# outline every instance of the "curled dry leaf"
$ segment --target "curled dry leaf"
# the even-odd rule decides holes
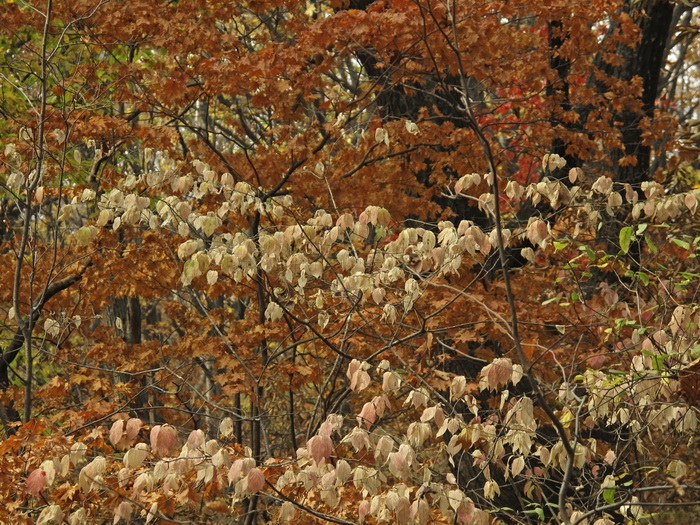
[[[514,477],[519,475],[523,471],[525,464],[525,459],[521,456],[516,456],[511,463],[510,467],[511,475]]]
[[[331,470],[322,476],[320,483],[322,490],[329,490],[333,488],[335,484],[336,478],[336,474],[335,470]]]
[[[496,390],[509,382],[513,373],[513,368],[512,361],[507,358],[498,358],[493,360],[490,364],[484,367],[481,372],[479,386],[482,391],[487,388],[490,390]]]
[[[43,203],[45,196],[45,189],[43,186],[39,186],[35,191],[34,196],[33,194],[33,199],[35,202],[40,204]]]
[[[542,166],[543,170],[551,172],[557,169],[565,167],[566,163],[566,160],[557,154],[547,154],[543,156]]]
[[[386,129],[382,127],[378,127],[375,131],[375,141],[378,145],[379,144],[383,142],[388,146],[389,144],[389,135],[386,130]]]
[[[368,387],[371,381],[369,374],[365,370],[366,364],[355,359],[354,358],[348,366],[347,376],[351,381],[350,388],[354,391],[358,392],[363,390]]]
[[[341,486],[349,479],[351,475],[351,468],[348,462],[342,459],[337,461],[336,468],[336,478]]]
[[[68,521],[69,525],[83,525],[87,523],[87,516],[85,508],[80,508],[74,512],[68,517]]]
[[[152,490],[154,485],[154,475],[150,472],[143,472],[138,475],[134,482],[133,487],[133,492],[136,497],[142,492],[147,492]]]
[[[419,447],[423,445],[426,440],[430,438],[432,434],[430,426],[428,423],[412,422],[409,426],[406,433],[408,440],[411,445],[415,447]]]
[[[411,134],[414,135],[418,135],[420,134],[420,130],[418,126],[415,122],[408,120],[405,123],[406,130]]]
[[[484,497],[488,499],[492,499],[501,494],[500,487],[496,481],[492,480],[487,480],[484,485]]]
[[[296,515],[296,508],[293,503],[289,501],[286,501],[281,505],[280,510],[279,519],[284,522],[288,522],[294,519]]]
[[[144,443],[139,443],[135,447],[128,450],[125,454],[123,458],[123,462],[126,468],[133,468],[141,466],[145,460],[148,454],[148,446]]]
[[[59,505],[54,504],[46,507],[44,509],[39,516],[36,522],[36,525],[46,525],[54,523],[55,524],[61,523],[63,520],[65,515],[63,511]]]
[[[350,434],[346,436],[342,441],[351,443],[355,451],[357,452],[362,449],[369,450],[371,447],[368,433],[364,430],[358,427],[355,427]]]
[[[577,167],[578,168],[571,168],[569,171],[568,177],[571,184],[573,184],[578,180],[582,180],[583,178],[583,171],[582,169]]]
[[[546,222],[538,219],[531,222],[527,229],[527,237],[533,244],[538,245],[542,248],[545,248],[547,243],[547,239],[549,236],[549,229]]]
[[[43,461],[39,468],[43,470],[46,474],[46,485],[49,486],[53,484],[56,474],[56,466],[60,466],[61,462],[56,460],[49,459],[44,461]]]
[[[215,467],[230,467],[231,463],[230,453],[226,449],[222,448],[213,454],[211,459],[212,463]]]
[[[376,445],[374,454],[375,460],[381,462],[386,461],[390,453],[393,451],[394,445],[393,441],[390,436],[385,435],[379,438]]]
[[[222,436],[227,437],[231,436],[233,434],[234,424],[232,417],[225,417],[221,422],[219,426],[219,432]]]
[[[53,319],[47,318],[44,323],[44,329],[50,336],[55,337],[59,335],[61,331],[61,327],[59,322]]]
[[[601,194],[606,195],[610,194],[612,190],[613,186],[613,182],[611,178],[604,176],[600,176],[595,182],[592,187],[593,190]]]
[[[388,371],[383,373],[382,390],[388,393],[392,393],[397,391],[401,384],[401,380],[399,375],[392,371]]]
[[[417,525],[426,525],[429,521],[431,513],[430,507],[427,501],[423,498],[415,500],[411,505],[410,512],[410,519],[414,519]]]
[[[217,440],[212,439],[205,442],[203,449],[208,456],[212,456],[219,452],[220,446]]]
[[[79,476],[79,485],[84,492],[88,492],[97,486],[100,486],[102,482],[102,475],[105,471],[107,466],[107,462],[105,458],[101,456],[93,458],[93,461],[81,469]]]
[[[146,525],[147,525],[157,517],[158,511],[158,502],[154,502],[149,509],[147,513],[145,521]]]
[[[521,253],[522,257],[532,264],[536,264],[536,258],[534,250],[531,247],[521,248]]]
[[[120,488],[125,488],[131,478],[131,472],[129,468],[125,467],[118,471],[117,476],[118,484]]]
[[[233,463],[229,469],[227,477],[228,477],[228,482],[230,486],[235,483],[241,478],[243,466],[243,461],[239,459],[233,462]]]
[[[452,381],[450,387],[450,399],[453,401],[459,400],[464,394],[466,390],[466,378],[463,376],[455,376]]]
[[[80,442],[75,442],[71,447],[69,455],[70,459],[70,463],[74,466],[83,459],[87,451],[87,447],[84,443]]]
[[[284,314],[284,311],[281,306],[277,303],[271,301],[268,305],[265,312],[265,318],[273,322],[277,320],[282,318]]]

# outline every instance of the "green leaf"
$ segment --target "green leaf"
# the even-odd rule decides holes
[[[632,227],[624,227],[620,230],[619,237],[619,241],[620,247],[623,253],[628,253],[633,234]]]
[[[687,250],[690,250],[690,244],[686,241],[680,239],[674,238],[673,237],[672,242],[673,242],[677,245]]]
[[[545,517],[544,515],[544,511],[542,507],[537,507],[535,508],[530,510],[526,510],[525,509],[524,514],[534,514],[538,516],[539,521],[544,521]]]
[[[633,479],[630,473],[624,472],[626,473],[621,473],[620,475],[616,476],[616,485],[623,487],[631,487],[633,484]]]
[[[652,358],[652,368],[658,372],[662,371],[664,368],[664,362],[665,362],[668,355],[653,355]]]
[[[596,261],[597,257],[595,253],[587,246],[585,246],[585,250],[590,262],[592,262]]]
[[[616,491],[615,488],[609,488],[603,490],[603,497],[606,503],[611,504],[615,503],[614,502],[615,496]]]
[[[694,358],[700,356],[700,344],[698,344],[694,346],[691,351],[691,357]]]
[[[646,286],[647,285],[649,285],[650,280],[647,274],[643,272],[638,272],[637,277],[638,275],[639,280]]]
[[[546,300],[541,303],[542,305],[546,305],[556,302],[558,303],[562,298],[561,296],[557,296]]]

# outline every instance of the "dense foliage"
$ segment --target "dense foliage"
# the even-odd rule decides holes
[[[18,0],[0,4],[0,250],[2,354],[0,361],[0,523],[325,523],[469,524],[557,522],[569,525],[687,521],[700,500],[696,453],[700,399],[698,175],[697,8],[690,2],[619,0],[388,0],[370,1],[46,0],[40,4]]]

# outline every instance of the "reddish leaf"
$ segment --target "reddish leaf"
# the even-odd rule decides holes
[[[120,448],[119,443],[121,440],[124,433],[124,420],[121,419],[114,422],[110,430],[109,437],[111,442],[115,448]]]
[[[247,484],[247,492],[251,494],[260,491],[264,487],[265,483],[265,477],[261,470],[257,468],[252,468],[249,472],[246,478]]]
[[[130,519],[132,511],[132,505],[129,503],[124,501],[117,506],[115,510],[113,524],[115,525],[121,520],[128,523]]]
[[[139,432],[143,425],[143,422],[138,418],[130,418],[126,425],[126,437],[129,442],[133,442],[137,437]]]
[[[155,449],[158,455],[166,455],[172,451],[176,445],[177,441],[177,433],[174,427],[167,425],[163,425],[160,429],[156,436],[156,444]]]
[[[377,419],[376,409],[374,403],[370,402],[366,402],[358,416],[358,422],[366,426],[366,428],[370,428],[374,423]]]
[[[29,493],[36,497],[38,496],[41,491],[45,488],[46,484],[46,473],[42,468],[37,468],[30,473],[27,479],[26,484]]]
[[[325,460],[329,459],[333,449],[333,445],[330,437],[317,435],[308,440],[307,446],[308,450],[313,459],[318,463],[325,459]]]

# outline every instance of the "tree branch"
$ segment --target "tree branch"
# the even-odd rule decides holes
[[[11,342],[7,348],[3,350],[0,360],[0,389],[6,389],[9,385],[9,368],[17,356],[24,344],[25,340],[25,334],[29,329],[38,319],[45,304],[54,296],[73,285],[81,279],[87,269],[92,264],[89,260],[82,269],[77,273],[58,281],[53,282],[47,286],[44,292],[37,300],[31,309],[31,315],[26,316],[21,325],[16,328]]]

